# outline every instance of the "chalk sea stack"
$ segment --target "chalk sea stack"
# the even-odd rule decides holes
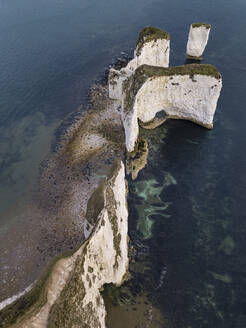
[[[204,23],[192,23],[190,27],[188,39],[186,54],[187,52],[187,59],[189,59],[202,60],[202,56],[207,44],[211,27],[210,24]]]
[[[211,65],[190,64],[189,65],[165,68],[143,65],[136,70],[132,77],[125,81],[123,87],[124,91],[122,101],[122,118],[125,131],[126,147],[129,152],[133,151],[137,140],[139,131],[138,120],[144,123],[151,123],[157,113],[164,110],[166,114],[165,120],[169,118],[189,120],[210,129],[213,127],[213,119],[222,84],[221,76],[217,69]]]
[[[111,70],[109,76],[109,98],[120,100],[121,104],[121,116],[125,132],[125,143],[128,152],[133,152],[135,148],[139,133],[139,122],[143,128],[154,128],[171,118],[189,120],[209,129],[213,128],[213,120],[222,85],[221,73],[213,66],[208,64],[193,64],[173,67],[169,67],[170,37],[168,33],[155,28],[147,27],[140,32],[136,47],[134,59],[130,61],[126,67],[120,70]],[[187,50],[190,57],[200,59],[207,43],[210,29],[210,25],[203,23],[196,23],[191,25]],[[155,115],[160,112],[164,112],[165,118],[156,120]]]
[[[170,37],[169,33],[162,30],[158,28],[152,27],[145,27],[140,33],[137,41],[136,46],[134,53],[134,58],[130,61],[126,67],[120,70],[116,70],[112,68],[109,73],[109,98],[114,99],[120,100],[122,95],[122,85],[125,80],[140,66],[145,64],[154,66],[165,67],[169,67],[170,43]]]

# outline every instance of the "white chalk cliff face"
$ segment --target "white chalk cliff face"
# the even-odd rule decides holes
[[[187,57],[201,59],[203,53],[206,47],[208,41],[210,30],[210,25],[208,24],[199,23],[195,23],[190,26],[190,29],[188,39],[187,48],[186,53],[187,51]]]
[[[108,77],[109,85],[109,98],[112,99],[117,100],[121,100],[122,94],[122,86],[124,81],[133,73],[135,69],[129,69],[128,66],[126,68],[122,68],[120,71],[115,69],[111,68],[109,72],[109,79]],[[131,60],[134,61],[135,64],[134,58],[133,60]],[[130,61],[129,65],[131,63]]]
[[[134,59],[128,63],[127,67],[120,70],[111,69],[109,75],[109,98],[121,101],[121,116],[125,132],[125,139],[127,151],[132,152],[135,146],[139,132],[138,120],[143,123],[151,123],[152,128],[164,121],[152,122],[159,111],[165,111],[166,118],[177,118],[190,120],[207,128],[213,128],[213,119],[215,112],[222,85],[221,75],[216,68],[210,65],[189,65],[169,68],[170,38],[168,33],[152,27],[147,27],[140,33],[137,44]],[[211,25],[203,23],[193,23],[190,28],[189,38],[187,46],[187,56],[191,58],[201,59],[202,54],[206,46],[208,39]]]
[[[155,39],[157,40],[152,40],[147,42],[145,41],[142,46],[142,48],[137,47],[135,51],[135,55],[133,61],[135,61],[135,69],[140,66],[145,64],[148,65],[154,66],[167,67],[169,66],[170,46],[170,40],[168,39]]]
[[[18,317],[15,323],[10,327],[27,328],[51,327],[68,328],[86,328],[90,327],[97,328],[104,328],[106,313],[104,303],[99,291],[105,283],[113,283],[117,285],[121,285],[128,268],[128,248],[127,244],[128,232],[128,214],[126,200],[125,169],[122,161],[115,164],[111,175],[107,181],[99,187],[92,197],[91,207],[88,211],[88,221],[96,220],[96,225],[90,237],[73,255],[58,261],[54,266],[37,302],[28,309],[23,317]],[[2,317],[4,321],[6,318]]]
[[[172,77],[157,77],[153,79],[148,79],[138,92],[135,102],[134,107],[140,120],[145,123],[153,120],[157,112],[159,112],[162,108],[168,116],[178,116],[179,118],[186,119],[196,122],[211,129],[213,125],[213,120],[218,98],[222,85],[221,80],[219,81],[214,77],[199,75],[194,75],[193,79],[186,75],[176,75]]]
[[[145,64],[148,65],[163,67],[169,67],[170,45],[170,38],[168,33],[155,28],[145,28],[140,34],[139,39],[134,54],[134,58],[130,61],[126,67],[120,70],[110,69],[109,76],[109,98],[114,99],[121,100],[122,96],[122,86],[124,81],[140,66]]]
[[[219,73],[216,68],[210,65],[193,65],[182,66],[163,69],[155,67],[145,66],[140,67],[135,73],[132,79],[127,80],[124,85],[123,99],[122,104],[122,119],[125,130],[126,146],[128,152],[133,152],[138,136],[138,119],[144,123],[152,121],[157,113],[164,110],[167,118],[176,118],[189,120],[194,122],[207,128],[213,128],[213,119],[222,86],[222,81]],[[134,95],[131,90],[136,90]]]

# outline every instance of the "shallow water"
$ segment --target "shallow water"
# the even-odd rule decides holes
[[[163,1],[147,0],[123,1],[84,1],[80,0],[62,1],[0,0],[0,37],[1,41],[0,60],[0,202],[1,242],[5,245],[4,235],[12,236],[12,243],[25,218],[22,214],[35,194],[39,163],[47,156],[55,130],[68,114],[77,109],[84,100],[87,88],[122,51],[130,52],[133,47],[139,30],[146,25],[154,25],[169,31],[171,35],[171,66],[184,64],[186,41],[190,22],[206,21],[212,24],[211,36],[204,57],[204,62],[214,64],[221,71],[223,78],[223,88],[216,115],[214,130],[209,131],[187,122],[171,121],[157,130],[146,133],[153,140],[148,165],[130,187],[130,236],[146,251],[139,255],[135,264],[140,270],[133,284],[137,294],[141,289],[147,292],[152,301],[158,305],[172,327],[246,327],[245,285],[246,258],[244,254],[245,244],[245,168],[246,160],[244,123],[245,119],[244,96],[245,85],[246,27],[245,21],[246,5],[243,0],[229,1],[222,0],[196,1],[171,0]],[[9,260],[6,253],[3,260]],[[6,277],[6,284],[12,277]]]
[[[126,4],[119,1],[116,7],[113,1],[106,2],[73,0],[68,2],[57,0],[48,1],[14,0],[10,2],[0,0],[0,38],[1,42],[0,59],[0,178],[0,245],[2,252],[0,260],[0,300],[15,293],[16,285],[12,282],[17,278],[25,281],[16,288],[22,290],[33,281],[34,277],[30,272],[35,272],[35,278],[43,267],[47,251],[41,237],[46,226],[40,223],[40,215],[33,211],[33,199],[37,199],[39,187],[38,183],[40,163],[49,156],[51,145],[62,130],[71,123],[70,114],[81,110],[80,105],[86,103],[88,89],[98,77],[102,76],[109,65],[121,51],[129,51],[134,44],[136,32],[142,25],[136,24],[134,12],[128,13]],[[53,225],[47,233],[51,236],[57,229],[57,221]],[[22,266],[24,262],[28,262],[28,275],[24,275]],[[136,10],[141,1],[136,1],[133,6]],[[42,255],[37,249],[42,242]],[[125,26],[126,16],[129,21],[129,26]],[[32,265],[34,257],[39,262]],[[147,2],[141,2],[141,6],[145,6]],[[136,31],[132,33],[133,24]],[[63,129],[58,128],[62,123]]]

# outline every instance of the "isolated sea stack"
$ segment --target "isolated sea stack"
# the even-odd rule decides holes
[[[207,44],[211,27],[210,24],[204,23],[194,23],[192,24],[191,24],[188,38],[187,49],[186,54],[187,52],[187,59],[190,59],[201,60],[202,58],[203,53]]]

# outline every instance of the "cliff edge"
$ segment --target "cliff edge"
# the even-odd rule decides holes
[[[100,294],[100,289],[107,283],[121,284],[128,270],[128,249],[127,245],[128,217],[126,198],[125,168],[121,161],[117,161],[113,166],[111,174],[105,182],[101,184],[93,194],[87,210],[87,221],[96,223],[94,228],[88,240],[76,251],[72,254],[55,261],[52,265],[29,292],[12,304],[3,309],[0,315],[0,327],[26,328],[49,327],[76,327],[86,327],[105,328],[105,318],[106,314],[103,300]]]

